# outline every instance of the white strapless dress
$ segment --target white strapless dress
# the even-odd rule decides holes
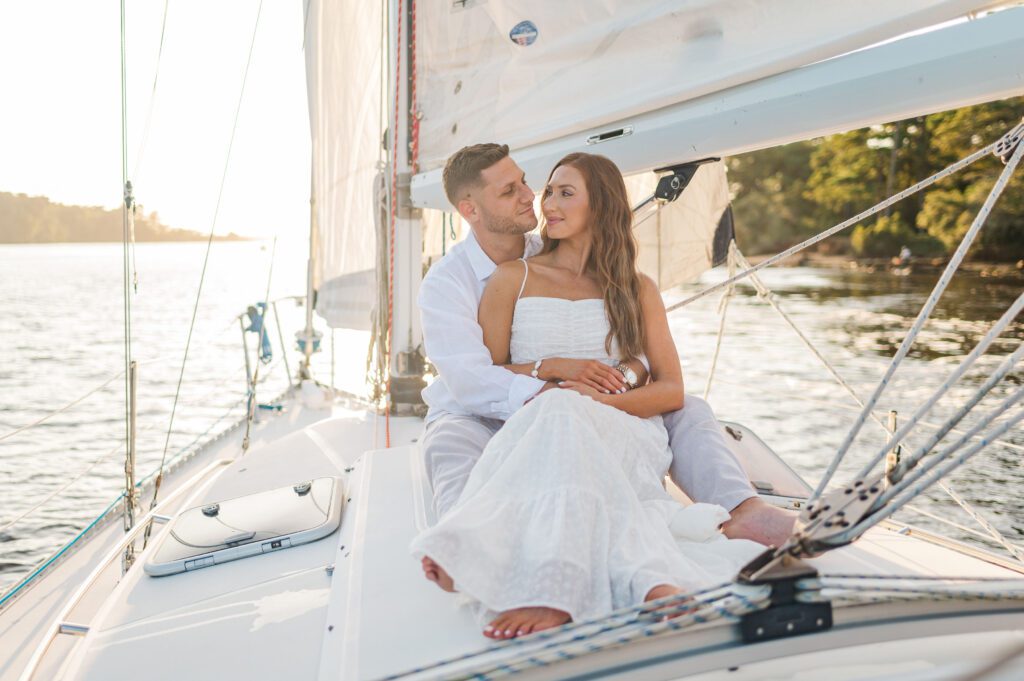
[[[544,606],[566,611],[575,620],[602,615],[618,608],[641,603],[650,589],[661,584],[674,584],[689,591],[727,581],[764,547],[753,542],[725,539],[717,529],[729,516],[722,507],[700,504],[684,508],[667,493],[662,484],[672,456],[662,418],[641,419],[569,390],[548,390],[515,413],[489,442],[452,511],[412,541],[414,556],[430,556],[450,574],[458,590],[480,604],[481,621],[500,611],[527,606]],[[512,324],[511,351],[513,363],[525,363],[548,357],[601,358],[613,365],[604,345],[609,328],[602,301],[529,297],[518,300]]]

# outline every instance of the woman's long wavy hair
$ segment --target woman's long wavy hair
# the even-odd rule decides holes
[[[564,165],[572,166],[583,175],[589,200],[589,225],[592,237],[591,249],[585,269],[595,275],[603,293],[604,305],[611,328],[605,342],[606,351],[610,354],[612,339],[616,339],[624,359],[632,359],[642,355],[645,339],[642,311],[640,301],[641,282],[637,264],[638,247],[632,228],[633,217],[622,174],[614,163],[604,156],[582,153],[573,153],[564,157],[554,166],[548,179],[548,185],[556,169]],[[550,252],[558,248],[559,240],[549,238],[546,223],[541,232],[543,243],[542,253]]]

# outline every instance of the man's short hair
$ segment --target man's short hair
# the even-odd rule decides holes
[[[451,156],[447,161],[443,173],[443,184],[446,195],[453,206],[457,206],[458,202],[465,197],[469,189],[482,183],[481,172],[509,155],[509,145],[500,145],[492,143],[484,143],[464,147]]]

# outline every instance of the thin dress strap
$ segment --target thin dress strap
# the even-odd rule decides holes
[[[516,300],[518,301],[522,296],[525,286],[529,272],[529,268],[527,263],[525,257],[520,259],[524,264],[525,269],[524,274],[523,280]]]

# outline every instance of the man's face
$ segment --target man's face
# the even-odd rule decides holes
[[[538,222],[533,206],[534,194],[525,181],[525,174],[510,157],[506,157],[480,173],[483,185],[472,189],[470,195],[478,207],[481,227],[488,232],[502,234],[524,234],[534,229]]]

